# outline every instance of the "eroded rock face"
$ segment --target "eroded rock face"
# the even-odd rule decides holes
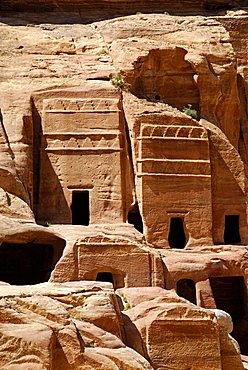
[[[213,319],[211,311],[200,309],[179,298],[174,292],[156,288],[130,288],[119,291],[120,296],[127,302],[131,308],[125,311],[126,321],[126,326],[124,326],[127,342],[130,346],[149,358],[154,368],[159,369],[179,368],[183,370],[192,367],[192,369],[243,369],[238,347],[234,345],[233,340],[227,336],[231,327],[224,325],[219,313],[216,312],[217,319]],[[215,326],[214,321],[220,323],[220,326]],[[221,359],[219,356],[219,351],[221,351]]]
[[[14,54],[16,58],[13,70],[21,63],[21,71],[14,78],[18,92],[14,92],[7,73],[3,73],[3,121],[8,128],[6,141],[10,145],[15,157],[13,163],[25,188],[37,221],[42,224],[59,223],[80,223],[84,225],[103,223],[119,223],[128,221],[135,210],[135,218],[142,218],[138,230],[143,231],[147,242],[154,246],[163,248],[175,245],[180,248],[217,243],[247,243],[246,198],[246,171],[244,161],[245,149],[239,150],[240,111],[235,54],[227,32],[224,27],[213,19],[172,17],[165,15],[137,15],[131,17],[97,23],[93,27],[84,25],[19,27],[2,25],[3,34],[16,40],[11,47],[3,41],[3,59],[6,64]],[[82,85],[80,79],[108,78],[115,71],[121,71],[128,92],[121,94],[107,82],[88,82]],[[17,97],[25,107],[27,130],[23,132],[21,123],[17,128],[12,124],[18,106]],[[180,110],[186,109],[189,103],[200,119],[199,124],[194,117],[185,116]],[[25,88],[30,80],[33,88],[32,103],[27,111],[28,99]],[[237,224],[237,235],[233,238],[225,230],[232,221]],[[85,218],[77,217],[77,203],[85,207]],[[23,153],[27,153],[24,161],[32,162],[33,176],[27,171],[28,166],[24,166]],[[20,137],[18,146],[7,137],[13,137],[13,127]],[[51,88],[58,82],[69,87]],[[177,241],[175,229],[181,235]]]
[[[56,267],[51,277],[51,281],[58,282],[78,280],[99,280],[103,279],[112,283],[115,289],[124,287],[145,286],[164,286],[163,271],[163,264],[159,255],[146,246],[142,237],[131,225],[124,225],[117,227],[116,225],[111,227],[97,226],[91,226],[83,229],[75,226],[60,226],[53,226],[52,229],[61,235],[68,241],[62,257]],[[115,261],[113,264],[113,252],[115,257]]]
[[[120,1],[106,1],[98,0],[93,6],[89,1],[83,0],[67,0],[65,1],[59,0],[55,3],[49,0],[45,0],[41,3],[37,4],[35,1],[21,0],[11,0],[10,2],[3,0],[0,7],[0,10],[15,11],[31,11],[35,12],[40,11],[57,11],[55,12],[64,11],[81,11],[82,13],[81,18],[84,13],[89,17],[106,17],[110,16],[133,14],[137,12],[151,12],[151,5],[150,1],[136,0],[129,0],[128,2]],[[163,0],[157,0],[152,2],[153,11],[156,12],[172,11],[174,13],[180,12],[201,11],[209,11],[231,9],[238,5],[236,1],[228,0],[202,0],[204,1],[197,0],[193,2],[179,1],[172,2],[171,0],[161,1]]]
[[[1,286],[0,315],[0,330],[1,334],[0,349],[0,365],[2,369],[58,369],[62,370],[71,369],[99,369],[103,368],[114,369],[121,367],[132,370],[144,369],[151,370],[152,368],[144,358],[134,351],[123,344],[120,323],[120,313],[117,307],[117,303],[110,284],[78,282],[80,283],[51,284],[47,283],[35,286],[9,287]]]
[[[50,279],[51,284],[25,287],[0,286],[0,367],[4,369],[130,369],[185,369],[243,370],[237,342],[230,336],[231,326],[226,322],[232,317],[234,329],[231,333],[239,343],[242,353],[247,355],[247,240],[247,80],[246,36],[239,38],[242,20],[248,22],[245,10],[215,17],[183,17],[164,14],[141,14],[82,25],[82,18],[91,16],[91,5],[81,2],[78,6],[87,5],[89,12],[85,15],[71,14],[70,24],[65,23],[67,15],[58,14],[56,22],[52,14],[37,15],[20,13],[14,19],[7,13],[0,24],[1,35],[0,158],[0,281],[16,285],[41,283]],[[203,2],[194,2],[194,9],[222,8],[223,2]],[[113,3],[109,14],[123,10],[121,2]],[[58,10],[66,10],[75,3],[57,2]],[[110,285],[89,280],[109,281],[115,289],[120,289],[118,299]],[[147,2],[133,2],[132,13],[139,4],[146,11]],[[225,310],[228,314],[214,313],[208,309]],[[13,9],[25,3],[7,3]],[[183,1],[173,6],[179,11]],[[121,297],[123,313],[118,309]],[[191,1],[187,11],[194,10]],[[7,9],[3,1],[0,8]]]
[[[115,67],[122,72],[128,88],[134,95],[124,94],[124,108],[129,129],[133,152],[137,196],[144,222],[144,227],[147,240],[155,246],[165,247],[170,239],[170,220],[177,218],[184,220],[181,229],[184,234],[181,248],[194,245],[220,243],[223,236],[225,214],[239,214],[243,244],[247,243],[246,221],[245,182],[245,168],[238,150],[240,120],[239,113],[240,105],[237,86],[236,58],[228,34],[224,28],[214,20],[193,19],[189,20],[159,16],[130,17],[127,23],[124,18],[103,23],[99,28],[109,46]],[[187,120],[178,110],[186,109],[188,103],[198,114],[198,120],[201,116],[200,126],[193,118]],[[235,205],[227,194],[235,194]],[[233,160],[228,159],[228,155],[237,157]],[[235,162],[235,170],[231,164]],[[171,107],[177,108],[174,112]]]
[[[122,367],[129,370],[144,370],[176,368],[185,369],[192,364],[192,358],[194,358],[193,368],[221,370],[222,353],[228,356],[224,349],[233,346],[232,340],[227,336],[228,332],[223,324],[219,326],[212,312],[197,307],[180,298],[173,292],[158,288],[133,288],[120,290],[117,297],[108,283],[86,282],[76,282],[56,284],[46,283],[34,286],[22,286],[18,287],[0,286],[0,366],[4,369],[14,369],[18,367],[25,369],[82,369],[115,369]],[[233,347],[232,365],[237,369],[242,369],[238,349]],[[120,296],[126,306],[122,314],[118,306]],[[226,341],[219,344],[221,334]],[[202,349],[196,352],[198,346]],[[222,367],[226,370],[232,367]],[[171,350],[174,355],[172,361]]]

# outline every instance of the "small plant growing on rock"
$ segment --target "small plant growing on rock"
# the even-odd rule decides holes
[[[116,87],[117,88],[124,89],[125,85],[123,77],[120,72],[118,73],[114,76],[112,77],[111,81],[112,85]]]
[[[124,310],[125,311],[126,311],[132,307],[130,303],[128,301],[126,296],[125,296],[120,290],[119,295],[121,298],[123,302]]]
[[[108,49],[104,47],[103,47],[98,51],[98,55],[101,56],[105,56],[109,54]]]
[[[198,115],[197,110],[193,109],[192,108],[192,104],[188,104],[188,106],[183,108],[182,111],[182,112],[195,119],[198,119]]]
[[[126,304],[125,302],[124,311],[126,311],[131,308],[131,306],[129,302],[127,302]]]

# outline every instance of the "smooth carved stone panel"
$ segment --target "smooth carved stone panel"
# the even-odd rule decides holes
[[[210,321],[204,320],[186,320],[182,318],[181,320],[155,320],[149,328],[147,335],[148,347],[148,352],[153,361],[154,367],[162,369],[165,363],[168,368],[173,369],[187,370],[190,368],[200,370],[221,370],[222,368],[219,355],[220,347],[218,334],[216,329]]]
[[[89,212],[90,214],[86,217],[90,223],[114,223],[123,222],[124,218],[125,179],[123,174],[126,166],[124,124],[119,99],[113,98],[95,98],[89,97],[88,99],[62,98],[44,99],[42,121],[43,135],[41,143],[40,161],[41,165],[40,178],[39,209],[38,216],[39,222],[64,223],[70,223],[80,218],[72,214],[77,208],[79,212]],[[72,205],[74,192],[88,192],[88,197],[83,197],[81,206]],[[83,204],[88,199],[90,204]]]
[[[142,169],[142,173],[139,174],[140,176],[147,175],[147,176],[152,175],[165,175],[169,176],[175,174],[179,176],[184,175],[190,176],[191,175],[210,176],[210,170],[209,161],[203,161],[205,160],[199,161],[183,160],[173,160],[163,159],[161,160],[145,159],[140,161]]]
[[[77,280],[96,280],[97,275],[99,272],[110,273],[113,275],[113,282],[114,288],[144,286],[151,286],[151,258],[150,254],[144,251],[139,247],[122,243],[100,243],[96,244],[90,243],[81,243],[79,242],[77,247],[78,249],[78,273]],[[113,254],[114,256],[114,265],[113,262]]]

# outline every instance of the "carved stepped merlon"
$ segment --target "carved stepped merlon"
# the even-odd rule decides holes
[[[138,176],[169,176],[173,175],[182,176],[210,176],[210,163],[208,153],[208,140],[206,131],[202,127],[173,125],[166,126],[152,125],[144,125],[142,128],[142,134],[138,138],[140,145],[140,156],[138,160]],[[199,154],[199,144],[201,146],[201,150]],[[184,150],[187,145],[187,151]]]
[[[73,111],[71,112],[82,111],[91,111],[89,112],[95,111],[99,112],[104,111],[112,112],[116,112],[120,109],[118,107],[119,99],[110,98],[112,99],[104,98],[105,99],[100,98],[80,99],[64,99],[58,98],[56,99],[50,99],[44,100],[44,110],[48,112],[66,111],[68,112]]]
[[[83,152],[92,151],[105,151],[103,152],[121,151],[120,144],[120,136],[121,134],[117,131],[115,134],[111,133],[105,133],[97,132],[89,133],[91,132],[78,134],[72,133],[64,134],[66,133],[51,133],[45,135],[46,139],[47,146],[45,150],[50,152],[59,151],[71,151],[72,153],[76,151],[85,151]]]

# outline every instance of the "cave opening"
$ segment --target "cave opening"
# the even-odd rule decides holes
[[[239,244],[241,243],[240,232],[240,224],[239,215],[225,215],[225,220],[224,239],[224,243],[227,244]]]
[[[132,93],[133,94],[142,99],[146,99],[152,101],[157,101],[168,104],[182,111],[186,107],[190,104],[192,108],[198,112],[198,116],[200,116],[200,95],[195,76],[196,73],[190,62],[186,58],[187,51],[179,47],[174,48],[158,49],[150,50],[148,54],[137,59],[134,63],[134,69],[126,74],[125,79]]]
[[[233,331],[231,335],[237,340],[240,346],[242,354],[248,355],[248,346],[247,337],[248,333],[247,316],[247,298],[246,287],[243,276],[226,276],[224,277],[213,277],[209,278],[210,284],[215,302],[217,308],[226,312],[229,313],[232,318],[233,322]]]
[[[89,192],[88,190],[84,190],[82,191],[73,191],[72,194],[71,212],[72,214],[72,224],[75,225],[81,225],[88,226],[90,221],[90,201]]]
[[[186,237],[184,229],[184,219],[181,217],[171,217],[170,220],[170,226],[168,239],[169,245],[172,248],[178,249],[182,249],[185,247],[186,243]]]
[[[177,293],[180,297],[184,298],[191,302],[191,303],[196,304],[196,290],[195,283],[193,280],[189,279],[180,279],[177,283],[176,289]]]
[[[48,281],[52,270],[54,266],[53,263],[53,259],[54,255],[53,246],[49,244],[37,244],[33,243],[21,244],[3,243],[0,247],[0,281],[6,282],[13,285],[32,285]]]
[[[113,284],[114,286],[114,281],[113,274],[109,272],[99,272],[96,277],[96,281],[109,282]]]
[[[139,208],[137,203],[135,203],[135,204],[130,210],[128,213],[128,223],[133,224],[136,230],[143,234],[143,221],[140,213]]]

